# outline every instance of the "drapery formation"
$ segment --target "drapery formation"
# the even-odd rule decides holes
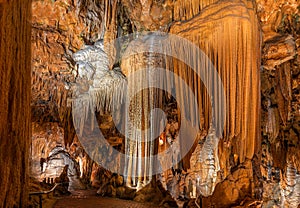
[[[147,47],[126,58],[121,57],[121,70],[127,76],[138,76],[131,81],[127,80],[127,92],[124,87],[124,78],[113,70],[107,71],[114,63],[116,59],[115,45],[106,38],[105,47],[109,56],[101,57],[97,54],[85,57],[84,71],[79,72],[89,80],[93,77],[93,87],[89,91],[93,102],[82,105],[88,115],[88,106],[95,107],[99,110],[108,106],[115,106],[110,102],[114,100],[122,100],[122,94],[128,93],[129,97],[125,120],[125,153],[127,157],[125,161],[125,174],[129,186],[139,187],[147,183],[158,168],[152,158],[156,151],[153,138],[161,129],[155,123],[161,121],[156,121],[149,113],[152,109],[163,105],[162,93],[152,88],[136,92],[141,86],[141,82],[151,83],[156,81],[160,83],[159,88],[169,91],[175,90],[176,99],[178,99],[181,117],[189,121],[188,125],[181,123],[181,127],[193,135],[195,128],[214,133],[217,140],[211,143],[210,154],[216,157],[218,138],[224,138],[218,147],[223,150],[219,158],[209,158],[215,163],[207,169],[214,167],[213,173],[218,171],[220,158],[220,168],[224,170],[226,176],[231,165],[229,160],[230,156],[238,157],[239,163],[243,163],[247,159],[252,159],[256,146],[259,142],[259,108],[260,104],[259,91],[259,74],[260,40],[258,24],[252,3],[247,1],[224,1],[217,4],[210,2],[199,7],[202,13],[194,17],[186,21],[179,21],[171,26],[170,33],[175,34],[190,41],[189,45],[183,41],[172,39],[166,42],[164,38],[165,34],[147,39],[132,37],[135,41],[134,45],[129,44],[126,51],[131,51],[139,41]],[[184,133],[179,135],[180,139],[181,159],[188,153],[188,158],[192,155],[190,151],[195,138],[182,135],[188,135]],[[172,72],[177,76],[164,79],[157,80],[148,72],[155,67],[160,67]],[[98,76],[104,72],[108,74],[114,74],[113,81],[106,85],[108,78]],[[182,164],[185,169],[189,168],[189,159],[184,159]],[[146,69],[144,73],[134,73],[141,68]],[[101,56],[105,54],[103,46],[101,46]],[[223,129],[223,118],[226,118],[224,132]],[[218,84],[219,76],[222,81],[222,85]],[[184,87],[181,80],[190,87]],[[218,74],[212,72],[214,68],[218,71]],[[222,96],[224,86],[225,92],[225,97]],[[97,87],[98,93],[92,93]],[[99,45],[95,44],[94,48],[99,48]],[[109,38],[115,38],[115,33]],[[78,120],[82,124],[84,119]],[[234,146],[233,150],[227,147]],[[198,51],[198,46],[203,52]],[[116,11],[116,6],[112,9]],[[155,55],[156,51],[160,55]],[[78,61],[83,61],[77,57]],[[221,108],[226,105],[226,109]],[[217,177],[214,173],[212,177]]]
[[[171,27],[171,33],[176,34],[191,41],[202,49],[212,61],[217,70],[222,80],[226,94],[226,119],[224,133],[223,132],[224,143],[221,143],[220,148],[225,149],[227,145],[235,142],[237,149],[233,149],[233,154],[238,155],[240,163],[244,162],[246,158],[251,159],[255,150],[255,146],[259,144],[259,120],[260,98],[259,94],[260,86],[259,82],[260,48],[260,35],[257,20],[252,2],[248,1],[223,1],[209,6],[202,10],[201,14],[185,22],[179,22]],[[194,86],[194,90],[198,95],[198,100],[200,115],[204,115],[204,126],[199,126],[201,128],[208,129],[211,118],[210,112],[208,111],[210,103],[206,93],[199,81],[194,76],[190,76],[185,75],[188,71],[185,65],[175,60],[174,65],[174,70],[176,70],[185,77],[190,85]],[[223,102],[217,98],[213,102]],[[220,164],[223,168],[227,166],[226,164]]]
[[[227,111],[227,121],[226,138],[220,140],[212,131],[211,135],[207,131],[213,118],[219,120],[208,108],[217,103],[207,95],[207,88],[191,68],[181,61],[166,58],[167,62],[165,68],[181,75],[196,93],[200,114],[189,119],[195,121],[203,132],[201,139],[178,166],[173,158],[164,157],[163,164],[169,159],[173,160],[175,172],[169,169],[164,181],[174,185],[166,187],[176,198],[179,196],[178,187],[182,188],[179,193],[185,194],[183,190],[187,188],[187,197],[191,191],[190,185],[201,185],[201,191],[196,194],[196,190],[193,186],[193,198],[198,194],[209,195],[213,186],[221,180],[209,202],[201,206],[227,206],[234,204],[245,205],[244,197],[251,196],[263,201],[263,206],[287,206],[294,197],[290,190],[298,190],[294,183],[300,178],[294,171],[299,168],[298,140],[299,134],[299,60],[299,11],[297,0],[280,1],[266,0],[253,1],[257,9],[254,13],[250,2],[245,1],[185,0],[165,0],[161,1],[149,0],[103,0],[99,1],[79,0],[73,1],[69,0],[45,1],[33,1],[32,40],[32,51],[34,56],[32,60],[32,121],[49,122],[57,122],[64,126],[65,144],[72,144],[74,133],[71,111],[67,101],[70,95],[69,88],[75,77],[71,74],[73,63],[70,56],[85,44],[90,45],[103,38],[108,42],[117,37],[137,31],[167,31],[176,29],[176,33],[183,37],[187,37],[207,53],[222,74],[228,96],[227,110],[234,109],[233,113]],[[242,141],[241,133],[249,130],[242,118],[249,108],[245,105],[247,93],[256,89],[251,85],[251,90],[245,75],[250,75],[246,60],[238,60],[244,57],[246,48],[255,51],[250,32],[234,26],[241,25],[248,30],[254,14],[258,16],[263,32],[263,44],[261,70],[262,95],[261,128],[263,139],[259,148],[259,140],[253,141],[257,145],[256,149],[262,152],[261,158],[255,153],[253,159],[240,164],[241,155],[246,154],[242,144],[249,143],[251,138]],[[179,145],[175,138],[181,128],[178,117],[178,112],[187,115],[195,110],[190,107],[190,97],[176,82],[176,99],[185,100],[187,109],[178,109],[174,99],[167,109],[168,115],[175,115],[173,120],[166,125],[164,145],[157,147],[164,150],[176,143],[177,151],[165,151],[165,155],[174,154],[174,158],[178,158],[178,152],[185,151],[184,144],[191,136],[180,138],[184,141]],[[97,117],[102,132],[107,136],[108,146],[115,147],[123,153],[126,144],[129,150],[136,151],[133,155],[145,154],[144,150],[139,151],[138,145],[129,145],[131,140],[126,140],[116,131],[110,115],[102,114]],[[90,109],[91,103],[97,103],[100,110],[112,106],[112,94],[123,92],[122,86],[114,85],[114,93],[111,87],[103,86],[102,90],[92,94],[93,102],[78,107],[81,119],[83,110]],[[101,153],[104,160],[110,163],[120,164],[111,153],[111,148],[96,148],[95,153]],[[137,64],[143,57],[151,59],[149,55],[137,56],[126,69],[121,66],[122,71],[134,72]],[[144,99],[152,94],[148,92],[142,92],[133,98],[136,104],[144,106]],[[127,43],[120,48],[113,48],[110,52],[112,63],[119,52],[126,49]],[[198,55],[190,52],[178,44],[176,50],[186,52],[186,56],[193,58]],[[143,113],[133,111],[131,118],[144,121]],[[5,7],[1,7],[0,19],[8,20],[10,16],[5,14]],[[4,44],[1,50],[6,51],[5,44],[11,45],[7,36],[3,36]],[[171,123],[177,129],[171,134],[168,130]],[[0,0],[2,6],[10,5],[7,0]],[[110,75],[115,74],[115,69],[107,74],[107,79],[111,79]],[[175,168],[182,169],[186,170],[179,175]],[[131,165],[132,174],[129,179],[137,174]],[[143,178],[130,182],[131,186],[139,180],[144,183]],[[254,100],[254,110],[257,98],[252,96],[248,98]],[[155,56],[155,62],[159,62],[161,56]],[[250,116],[244,116],[248,120],[254,117],[250,112]],[[189,177],[184,186],[181,180]],[[2,84],[13,84],[9,79]],[[88,118],[85,122],[88,127],[91,121]],[[248,125],[257,128],[252,121]],[[148,101],[144,108],[150,108]],[[135,166],[142,163],[137,160]],[[246,168],[249,174],[243,174]],[[241,39],[246,39],[247,46]],[[34,135],[38,129],[33,128]],[[138,86],[136,82],[130,86]],[[217,95],[218,103],[222,103]],[[249,58],[252,52],[246,54]],[[236,190],[240,190],[239,197]],[[110,62],[108,68],[112,67]],[[139,144],[144,148],[143,143]]]

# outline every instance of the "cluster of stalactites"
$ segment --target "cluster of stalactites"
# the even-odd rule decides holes
[[[260,96],[259,98],[260,88],[259,82],[260,38],[258,24],[252,4],[247,5],[242,2],[224,1],[209,6],[199,15],[189,21],[175,24],[171,28],[171,33],[176,34],[189,40],[202,49],[206,55],[210,58],[217,70],[224,86],[226,97],[226,116],[224,133],[222,137],[227,141],[236,142],[236,149],[233,150],[239,157],[240,162],[244,162],[245,158],[252,159],[259,136],[259,120]],[[207,128],[212,115],[209,111],[210,101],[202,86],[195,76],[185,76],[188,81],[198,95],[198,99],[200,114],[204,116],[204,128]],[[175,60],[173,64],[175,70],[185,74],[188,73],[188,67],[181,63]],[[215,97],[214,102],[225,102]],[[213,77],[210,84],[214,85]],[[215,120],[219,116],[215,114]]]
[[[178,101],[186,106],[180,110],[182,116],[190,120],[193,125],[207,131],[212,127],[216,130],[216,135],[212,138],[216,139],[223,137],[225,141],[235,142],[233,153],[238,155],[240,162],[253,158],[255,146],[259,137],[259,118],[258,114],[260,105],[259,90],[259,57],[260,45],[258,23],[256,19],[252,5],[246,5],[242,2],[225,1],[208,6],[198,15],[188,21],[179,22],[171,27],[170,32],[187,39],[202,50],[212,62],[207,60],[202,54],[179,41],[169,42],[165,45],[157,46],[162,54],[176,54],[180,57],[184,56],[187,61],[192,63],[193,69],[178,59],[166,57],[164,67],[180,76],[171,80],[162,80],[160,89],[166,89],[174,87]],[[78,64],[78,75],[89,82],[87,93],[82,93],[73,105],[84,111],[84,117],[79,121],[80,125],[86,119],[90,109],[102,109],[115,110],[110,106],[114,106],[113,102],[123,100],[125,80],[121,72],[115,70],[109,71],[109,59],[103,49],[103,43],[89,47],[73,55]],[[125,132],[130,139],[125,141],[125,151],[129,158],[126,162],[125,174],[127,178],[127,184],[138,187],[148,182],[153,170],[143,171],[154,166],[148,157],[154,154],[154,144],[152,140],[143,144],[143,140],[151,139],[153,135],[141,131],[142,128],[154,128],[155,122],[150,116],[148,111],[157,106],[158,100],[154,99],[155,93],[150,89],[138,94],[131,99],[128,116],[126,119]],[[136,71],[140,62],[146,68],[151,66],[149,55],[144,61],[142,57],[131,57],[128,65],[122,63],[122,70],[127,76]],[[198,104],[197,108],[189,107],[194,93]],[[138,82],[128,83],[128,90],[138,88]],[[186,88],[182,87],[180,78],[186,82],[193,93]],[[141,80],[156,81],[149,79],[141,73]],[[222,128],[224,118],[226,118],[224,132],[219,132]],[[218,161],[217,156],[213,153],[211,161]],[[217,145],[213,145],[211,152],[216,153]],[[163,42],[157,41],[152,42],[152,47]],[[213,73],[211,62],[219,74]],[[226,110],[220,109],[220,103],[224,103]],[[222,81],[222,86],[216,84],[219,77]],[[226,99],[221,96],[224,87]],[[190,14],[197,14],[197,9]],[[92,55],[94,50],[98,52]],[[205,79],[205,87],[202,80]],[[202,73],[203,77],[197,76]],[[205,6],[201,5],[199,10]],[[207,93],[212,92],[212,96]],[[214,162],[214,166],[219,166]]]
[[[198,113],[197,98],[201,102],[204,85],[200,82],[203,80],[213,100],[213,104],[217,108],[218,101],[224,99],[222,92],[222,85],[215,72],[210,60],[193,44],[177,36],[163,33],[146,33],[144,37],[143,35],[131,42],[127,49],[122,60],[122,71],[127,75],[129,91],[141,88],[141,81],[147,89],[138,94],[131,99],[132,103],[129,114],[134,127],[127,126],[128,133],[128,137],[134,139],[127,141],[126,147],[126,151],[133,159],[128,161],[126,173],[129,183],[138,187],[146,177],[143,174],[148,167],[152,167],[152,161],[141,161],[146,157],[153,156],[155,145],[151,140],[149,144],[143,144],[139,141],[152,138],[159,129],[157,126],[161,121],[157,118],[153,118],[148,113],[152,108],[163,106],[163,100],[160,93],[150,87],[151,83],[155,83],[155,86],[159,89],[164,89],[170,93],[175,90],[174,96],[180,109],[180,117],[182,118],[180,134],[178,140],[178,155],[173,157],[182,158],[189,152],[194,143],[196,132],[205,121],[201,122],[201,117]],[[212,131],[217,128],[218,132],[209,137],[208,142],[201,154],[202,158],[210,157],[206,160],[218,163],[218,159],[216,155],[218,143],[218,137],[215,135],[221,136],[222,122],[218,123],[208,119],[207,122]],[[181,68],[177,67],[175,59],[178,59],[191,66],[194,70],[185,70],[185,64]],[[223,111],[218,108],[213,112],[215,120],[224,118]],[[215,178],[219,165],[213,164],[216,168],[209,173],[209,178]],[[166,170],[171,167],[165,164],[166,158],[161,158],[161,169]],[[149,133],[140,131],[142,125],[148,126],[153,129]],[[132,78],[128,76],[139,76],[136,81],[131,82]],[[146,172],[150,175],[159,169],[154,165],[154,172]],[[201,103],[200,110],[205,110]],[[141,74],[137,69],[142,69]],[[199,94],[195,93],[200,88]],[[207,102],[209,103],[208,96],[206,96]],[[208,189],[213,190],[214,186]],[[137,183],[134,181],[137,177]],[[162,63],[160,67],[158,63]]]
[[[178,0],[174,2],[174,20],[179,21],[189,20],[190,19],[197,15],[206,7],[218,1],[218,0],[194,0],[188,0],[190,1],[182,0]]]
[[[73,116],[79,116],[73,119],[75,126],[80,129],[80,133],[81,135],[86,121],[90,116],[94,120],[94,111],[107,112],[112,112],[118,109],[123,101],[123,97],[126,85],[126,79],[118,67],[109,71],[108,64],[108,59],[104,49],[103,42],[99,41],[92,46],[87,46],[83,49],[73,54],[73,58],[76,62],[76,82],[73,89],[73,94],[74,98],[72,103],[73,107],[73,111],[77,111],[81,114],[73,113]],[[91,122],[93,126],[95,122]]]

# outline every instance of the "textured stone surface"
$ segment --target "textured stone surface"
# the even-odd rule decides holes
[[[80,15],[84,15],[84,11],[80,10],[80,2],[66,1],[54,1],[49,0],[45,1],[34,1],[32,4],[32,14],[33,12],[32,23],[31,45],[32,51],[32,74],[31,87],[32,97],[31,101],[32,115],[32,120],[39,122],[58,122],[65,130],[64,135],[66,144],[72,143],[74,135],[74,129],[72,125],[71,109],[66,99],[71,96],[70,86],[69,83],[75,80],[72,72],[74,67],[74,62],[71,57],[72,53],[78,50],[84,45],[86,36],[89,36],[90,32],[89,28],[84,21],[82,21]]]
[[[13,0],[11,1],[1,1],[0,5],[0,94],[0,184],[1,189],[0,196],[0,207],[27,207],[28,195],[28,160],[30,144],[30,61],[31,57],[30,48],[30,38],[31,0]]]
[[[293,1],[258,1],[257,2],[258,15],[262,23],[264,47],[263,48],[263,67],[261,72],[262,100],[262,110],[261,114],[262,122],[262,133],[263,137],[262,144],[262,152],[261,171],[263,179],[262,190],[263,207],[277,206],[278,207],[297,207],[300,202],[298,197],[299,173],[299,166],[297,161],[299,160],[299,140],[300,136],[299,125],[299,91],[299,43],[297,44],[300,35],[299,10],[299,2]]]
[[[162,1],[157,1],[153,0],[143,1],[142,0],[134,1],[122,0],[121,2],[125,9],[130,20],[135,27],[136,31],[140,32],[143,31],[154,31],[156,30],[167,31],[170,24],[172,20],[172,3],[170,0]]]

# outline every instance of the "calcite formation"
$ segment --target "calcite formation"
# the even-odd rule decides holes
[[[296,196],[299,190],[297,186],[299,167],[295,161],[295,158],[299,158],[296,148],[298,148],[299,132],[299,98],[299,44],[296,43],[299,38],[299,9],[299,3],[295,1],[277,1],[257,1],[258,15],[261,21],[263,32],[263,41],[264,45],[263,49],[262,64],[261,78],[262,110],[261,114],[262,120],[262,133],[263,137],[262,144],[262,159],[261,164],[262,176],[264,180],[262,198],[264,202],[263,206],[297,207],[300,199]]]
[[[0,196],[0,207],[27,207],[28,197],[28,172],[29,168],[28,160],[30,144],[30,89],[30,61],[31,57],[30,48],[30,38],[31,0],[19,1],[15,0],[11,1],[1,0],[0,3],[0,74],[0,121],[0,182],[1,189]]]
[[[299,169],[300,73],[299,4],[296,0],[238,1],[208,1],[184,0],[171,1],[139,0],[103,1],[91,2],[82,0],[76,1],[33,1],[32,46],[32,122],[37,123],[48,123],[53,126],[60,125],[62,129],[66,150],[72,152],[74,142],[82,148],[75,135],[75,128],[81,134],[91,136],[89,141],[92,148],[98,147],[91,129],[100,128],[106,138],[107,144],[93,151],[93,159],[101,161],[109,167],[117,167],[120,162],[115,150],[135,156],[147,156],[159,153],[165,153],[161,163],[174,163],[173,168],[164,171],[157,177],[179,205],[186,199],[203,207],[262,206],[297,207],[300,202],[299,195]],[[222,89],[214,87],[215,78],[207,86],[193,71],[191,67],[174,57],[167,56],[165,52],[170,49],[178,54],[183,54],[199,68],[204,65],[196,60],[194,52],[187,51],[183,44],[159,45],[161,36],[153,40],[152,48],[160,48],[159,53],[151,52],[136,53],[135,49],[152,39],[144,40],[142,34],[150,31],[166,32],[186,39],[204,52],[211,61],[222,80],[226,101],[217,96],[212,99],[209,95],[209,88],[214,89],[215,95],[220,95]],[[121,116],[121,106],[125,83],[132,89],[139,88],[139,84],[125,80],[141,68],[159,68],[166,69],[179,76],[191,89],[192,93],[187,93],[176,79],[167,83],[165,88],[175,92],[178,104],[174,101],[170,93],[163,93],[156,89],[144,90],[133,96],[130,111],[127,118]],[[129,160],[124,171],[124,184],[138,189],[155,180],[140,170],[149,166],[149,174],[155,166],[147,157],[142,160]],[[176,158],[184,149],[184,142],[178,136],[182,127],[181,118],[188,114],[195,115],[188,118],[199,130],[194,144],[184,157]],[[99,177],[100,172],[95,171],[93,177],[101,182],[102,194],[106,189],[110,196],[129,196],[132,200],[135,193],[121,185],[114,185],[117,176],[109,174],[105,180]],[[131,129],[135,127],[147,129],[152,123],[163,133],[156,140],[143,143],[139,139],[148,139],[149,134]],[[93,170],[98,169],[89,157],[81,157],[83,177],[89,182]],[[148,114],[155,106],[163,109],[167,116],[165,128]],[[226,116],[224,132],[218,132],[222,122],[217,127],[211,124]],[[227,110],[222,112],[215,108],[216,104],[224,102]],[[191,96],[196,96],[198,115],[192,107]],[[73,126],[74,107],[81,111]],[[187,102],[183,102],[189,108],[182,108],[179,103],[186,98]],[[134,126],[127,125],[129,119],[134,120]],[[121,41],[111,44],[115,39],[121,37]],[[91,115],[96,118],[96,122],[88,119]],[[143,81],[151,79],[144,74]],[[120,127],[125,136],[120,133],[116,127]],[[140,196],[136,200],[141,200],[148,197]],[[46,15],[39,10],[48,10]],[[157,93],[156,101],[151,99]],[[125,139],[127,135],[135,140]],[[37,127],[32,132],[37,135]],[[126,53],[132,54],[126,57]]]
[[[94,111],[111,112],[119,110],[118,107],[123,101],[123,93],[126,82],[124,75],[121,73],[120,69],[116,68],[112,70],[109,70],[108,58],[104,49],[103,41],[99,41],[93,46],[89,46],[73,54],[73,58],[77,65],[77,77],[73,87],[73,112],[75,127],[79,129],[81,135],[83,130],[83,125],[90,112],[94,116]],[[81,113],[83,108],[83,114]]]
[[[221,181],[231,174],[231,168],[248,160],[251,160],[256,152],[260,142],[259,129],[259,118],[258,116],[260,107],[259,92],[259,81],[260,77],[259,70],[259,49],[260,51],[259,39],[260,33],[257,20],[253,11],[254,7],[250,2],[237,2],[227,1],[214,4],[209,1],[199,15],[187,21],[179,22],[171,26],[171,32],[188,39],[201,48],[208,56],[212,61],[217,69],[223,83],[226,95],[226,119],[224,132],[222,138],[219,143],[219,152],[218,146],[214,144],[211,149],[203,147],[207,158],[207,162],[198,162],[200,166],[208,162],[211,166],[198,171],[198,179],[202,184],[202,195],[207,196],[212,194],[217,181],[217,172],[222,175],[218,180]],[[198,82],[198,87],[194,89],[198,96],[200,115],[204,116],[204,121],[202,128],[208,131],[209,126],[209,122],[212,118],[212,114],[206,110],[210,109],[210,101],[203,87]],[[188,69],[182,70],[185,66],[180,63],[175,62],[174,66],[181,75],[185,76],[188,81],[192,85],[194,78],[184,74]],[[227,10],[228,7],[233,8],[235,12]],[[220,115],[215,113],[216,120]],[[217,99],[213,102],[223,102]],[[192,179],[197,180],[197,175]],[[233,32],[230,28],[236,28]],[[186,13],[186,15],[191,15],[191,13]],[[210,160],[208,155],[211,155]]]

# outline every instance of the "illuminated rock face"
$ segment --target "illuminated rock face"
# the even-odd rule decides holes
[[[255,146],[260,142],[258,133],[259,121],[259,70],[259,32],[257,20],[254,15],[252,3],[224,2],[209,6],[198,16],[189,21],[175,24],[171,26],[171,32],[188,39],[203,50],[212,61],[219,73],[222,80],[226,94],[226,112],[215,111],[210,114],[210,100],[199,78],[194,73],[189,73],[187,67],[174,59],[171,67],[166,69],[173,71],[192,87],[194,92],[197,96],[200,111],[204,121],[199,123],[200,128],[209,132],[203,147],[199,154],[200,159],[196,161],[199,167],[190,171],[198,171],[198,182],[202,188],[201,194],[205,196],[211,195],[217,182],[217,172],[221,170],[225,179],[230,173],[230,169],[236,165],[252,159],[255,152]],[[137,144],[131,144],[130,140],[125,140],[125,153],[141,157],[147,152],[154,154],[154,144],[144,145],[138,143],[143,138],[151,138],[151,135],[143,135],[134,129],[141,129],[149,120],[147,112],[157,104],[150,89],[134,97],[129,116],[134,125],[130,128],[129,123],[125,123],[125,131],[127,130],[129,137]],[[79,78],[85,77],[87,81],[91,80],[93,89],[105,87],[107,79],[101,81],[99,86],[95,87],[96,75],[108,70],[107,58],[102,48],[97,49],[99,43],[94,44],[74,54],[74,60],[77,61]],[[153,56],[145,54],[138,54],[133,57],[122,59],[121,70],[128,76],[135,73],[140,67],[147,67],[154,66],[156,60],[163,65],[159,67],[165,67],[167,61],[158,56]],[[152,161],[143,162],[133,159],[128,161],[127,168],[128,181],[139,179],[138,184],[145,177],[138,168],[149,164],[151,174]],[[226,113],[227,119],[225,123],[225,130],[223,136],[218,132],[213,134],[209,128],[213,114],[218,122],[222,117],[221,113]],[[93,103],[103,100],[109,103],[101,106],[111,106],[110,99],[103,99],[100,97],[110,95],[110,91],[115,90],[114,95],[123,89],[113,84],[109,91],[93,96]],[[210,81],[209,89],[215,86],[214,102],[225,102],[225,100],[220,100],[215,80]],[[186,100],[190,96],[185,94],[181,86],[175,84],[176,94],[181,95],[180,100]],[[225,9],[229,7],[235,7],[236,13],[232,16]],[[128,83],[129,91],[138,87],[138,83]],[[223,149],[221,160],[219,165],[218,144]],[[197,62],[193,55],[193,51],[186,51],[186,55]],[[230,154],[234,157],[234,164],[230,163]],[[242,28],[233,32],[228,28]],[[184,142],[178,145],[179,150],[183,148]],[[183,166],[189,166],[189,162],[184,161]],[[128,50],[135,49],[129,44]],[[185,49],[179,49],[179,53],[183,53]],[[233,148],[226,145],[233,143]],[[203,163],[210,163],[204,168]],[[129,182],[135,186],[137,182]],[[220,143],[218,136],[223,138]],[[187,110],[181,109],[183,114]],[[220,121],[217,125],[223,125]],[[219,130],[219,126],[213,126]],[[188,110],[194,114],[192,109]],[[202,62],[197,64],[201,66]]]
[[[261,204],[265,207],[276,205],[294,207],[298,205],[299,167],[299,89],[299,11],[297,2],[293,0],[285,1],[244,1],[198,1],[194,0],[160,1],[102,1],[98,3],[59,1],[53,3],[49,1],[34,1],[33,46],[34,56],[33,60],[32,93],[33,120],[44,122],[60,122],[64,128],[64,142],[71,145],[74,137],[74,128],[72,124],[70,105],[67,101],[71,96],[71,84],[82,79],[89,85],[82,87],[82,92],[87,92],[91,89],[97,89],[102,92],[92,96],[97,110],[101,110],[109,98],[121,89],[120,85],[106,85],[116,74],[112,63],[118,60],[121,72],[127,76],[139,68],[151,65],[166,68],[181,76],[191,87],[197,96],[200,111],[199,126],[202,134],[198,142],[175,169],[166,171],[159,178],[174,198],[185,196],[190,197],[207,196],[201,200],[204,207],[212,205],[223,207],[234,205]],[[159,55],[141,54],[122,60],[122,55],[130,41],[119,48],[109,48],[108,42],[120,36],[133,32],[151,31],[152,30],[169,32],[187,39],[200,48],[212,61],[219,73],[224,85],[226,96],[226,114],[225,129],[222,136],[209,135],[212,116],[210,99],[202,82],[191,73],[185,64],[177,60],[171,60]],[[136,106],[132,110],[131,118],[135,119],[136,125],[141,125],[148,119],[140,109],[148,109],[156,104],[144,101],[152,94],[148,90],[135,97]],[[110,144],[120,140],[123,152],[132,150],[132,154],[144,153],[142,144],[132,145],[116,135],[112,136],[108,132]],[[165,138],[162,145],[149,150],[162,152],[172,144]],[[48,17],[38,12],[43,7],[52,11]],[[99,124],[112,123],[111,117],[102,115],[105,122]],[[141,184],[141,176],[129,185]],[[175,136],[181,127],[179,122],[176,130],[171,130]],[[110,51],[106,57],[97,57],[105,51]],[[88,105],[77,106],[88,112]],[[181,112],[177,107],[172,107],[180,117]],[[183,145],[175,142],[178,152]],[[181,92],[180,86],[175,86],[175,92]],[[136,171],[132,163],[128,170]],[[99,39],[103,39],[103,45],[99,46]],[[214,143],[209,143],[209,138],[213,138]],[[104,147],[108,154],[112,150]],[[95,48],[97,55],[91,54]],[[189,57],[193,55],[186,52]]]
[[[90,114],[94,115],[94,111],[109,112],[115,112],[120,109],[116,108],[123,102],[123,93],[126,82],[126,80],[119,68],[114,68],[113,70],[109,70],[109,62],[108,57],[104,49],[103,41],[98,41],[92,46],[87,46],[83,49],[73,54],[73,58],[76,63],[76,79],[73,88],[72,86],[73,100],[72,104],[73,106],[73,119],[75,127],[79,129],[81,135],[84,127],[83,126]],[[75,112],[81,112],[78,116]]]
[[[59,127],[58,123],[51,122],[42,124],[33,122],[32,125],[32,140],[31,145],[30,168],[30,173],[31,177],[38,181],[54,181],[62,172],[65,166],[68,165],[68,170],[67,175],[69,178],[69,190],[80,189],[86,187],[80,182],[79,178],[82,178],[86,171],[84,169],[83,164],[86,165],[85,160],[85,156],[81,153],[79,145],[74,142],[71,147],[65,147],[64,142],[64,133],[63,128]]]
[[[30,144],[30,58],[30,18],[31,20],[30,9],[31,1],[27,0],[23,1],[14,0],[10,1],[2,0],[0,2],[0,70],[0,160],[0,185],[1,189],[0,198],[0,207],[27,207],[28,195],[28,160]]]
[[[250,2],[240,2],[225,1],[216,3],[208,2],[200,14],[189,20],[177,23],[172,26],[170,32],[188,39],[202,49],[212,61],[214,65],[217,69],[223,83],[226,95],[226,120],[223,135],[218,145],[214,144],[210,151],[203,146],[207,160],[196,160],[194,166],[199,162],[199,170],[192,168],[196,172],[194,178],[198,177],[201,183],[200,190],[203,192],[202,195],[207,196],[212,194],[217,181],[222,181],[227,177],[232,174],[231,169],[236,166],[252,159],[260,143],[259,122],[260,98],[259,94],[260,86],[259,82],[260,78],[259,68],[260,60],[260,32],[252,3]],[[195,91],[198,94],[200,114],[205,118],[201,127],[207,131],[209,127],[209,122],[212,118],[212,114],[208,111],[210,103],[210,99],[206,97],[204,87],[199,84]],[[194,78],[185,74],[185,70],[189,70],[183,64],[175,62],[174,67],[188,82],[195,86]],[[211,162],[210,167],[200,167]],[[216,98],[214,102],[225,102]],[[215,113],[216,120],[218,121],[219,115]],[[238,200],[239,196],[237,192],[236,199],[231,202]],[[230,6],[235,11],[227,10]],[[217,180],[217,172],[221,175]],[[246,186],[250,187],[250,180]],[[189,16],[187,10],[185,15]],[[247,191],[251,192],[248,187]],[[212,86],[214,82],[212,79]]]
[[[264,45],[262,59],[261,82],[262,112],[261,110],[263,140],[262,141],[262,152],[261,171],[263,179],[263,191],[262,195],[264,207],[276,206],[283,207],[297,207],[300,203],[298,195],[299,189],[299,159],[299,121],[300,117],[299,108],[299,63],[299,26],[299,4],[295,1],[263,1],[257,0],[257,13],[261,21]]]

